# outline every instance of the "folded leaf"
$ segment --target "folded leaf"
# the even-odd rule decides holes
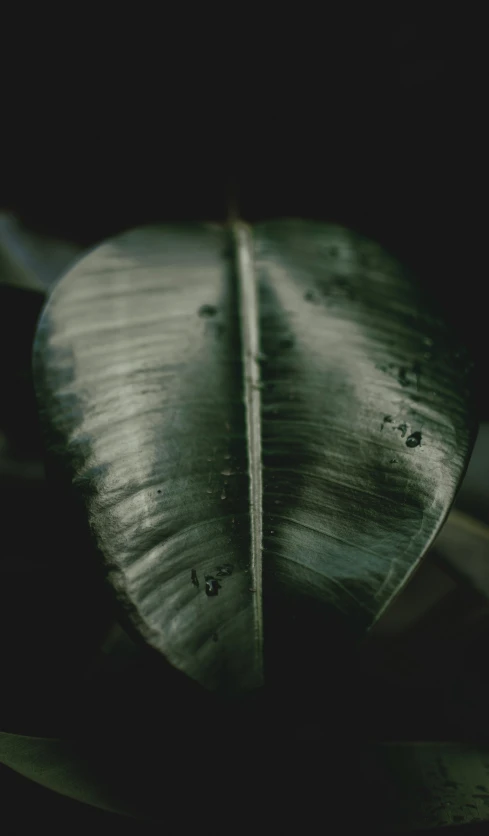
[[[419,563],[446,517],[466,465],[474,434],[469,363],[409,272],[376,244],[340,227],[301,221],[277,221],[257,225],[157,227],[134,230],[104,244],[77,263],[54,290],[38,326],[34,362],[38,400],[49,456],[66,470],[77,495],[82,498],[93,539],[118,598],[135,631],[179,669],[208,688],[234,693],[254,688],[264,681],[293,681],[312,672],[320,680],[342,635],[358,638],[378,619]]]

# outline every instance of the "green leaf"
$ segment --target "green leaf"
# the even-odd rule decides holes
[[[37,233],[24,225],[13,215],[0,212],[0,283],[32,290],[41,293],[49,292],[59,277],[82,251],[81,246],[69,241]]]
[[[92,537],[123,611],[137,634],[178,669],[207,688],[230,694],[256,688],[264,681],[302,688],[319,682],[349,641],[359,639],[379,618],[419,564],[448,513],[468,460],[475,429],[471,400],[470,363],[408,270],[374,243],[343,228],[320,223],[286,220],[257,225],[156,227],[134,230],[104,244],[79,261],[57,286],[41,318],[35,345],[35,371],[38,400],[49,456],[82,501]]]
[[[478,746],[466,743],[445,742],[407,743],[398,742],[390,744],[372,747],[371,753],[390,791],[387,795],[384,813],[389,832],[412,831],[480,822],[489,820],[489,749],[485,746]]]
[[[47,293],[61,273],[80,251],[80,248],[61,240],[37,234],[25,228],[14,216],[0,211],[0,383],[2,394],[0,425],[13,445],[32,454],[38,449],[36,407],[31,377],[32,344],[38,318]]]
[[[262,761],[257,763],[256,804],[279,826],[317,824],[322,818],[340,828],[337,832],[347,832],[347,828],[367,827],[374,832],[412,832],[455,824],[466,824],[486,821],[489,817],[489,751],[487,747],[464,743],[444,742],[373,744],[329,750],[317,770],[318,751],[324,752],[324,741],[318,735],[309,742],[293,743],[282,754],[282,762],[263,746]],[[197,749],[186,748],[187,768],[175,764],[175,751],[164,750],[164,758],[148,757],[149,739],[141,762],[132,761],[123,743],[112,752],[99,743],[91,748],[80,741],[25,737],[0,732],[0,761],[32,780],[63,795],[101,809],[153,823],[178,820],[181,826],[199,827],[211,825],[213,833],[227,832],[229,822],[239,808],[239,826],[245,831],[252,827],[254,806],[245,804],[249,790],[242,761],[229,761],[233,774],[213,762],[211,774],[206,771],[206,758],[197,756]],[[268,782],[263,761],[280,782]],[[153,755],[161,751],[154,741]]]
[[[123,813],[129,815],[141,815],[142,811],[134,807],[134,798],[127,793],[127,786],[125,797],[114,779],[114,772],[100,757],[100,751],[84,749],[83,745],[78,741],[17,735],[0,731],[0,762],[39,784],[68,797],[108,811]]]

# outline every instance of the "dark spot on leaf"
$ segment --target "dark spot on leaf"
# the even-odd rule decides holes
[[[281,339],[279,343],[279,347],[283,349],[289,349],[293,347],[294,343],[294,339],[291,337],[286,337],[282,339]]]
[[[197,575],[197,573],[195,569],[192,569],[191,572],[191,581],[194,586],[198,587],[199,585],[199,581]]]
[[[376,364],[376,368],[385,373],[389,373],[390,372],[395,368],[396,368],[396,364],[394,363],[389,363],[385,364]]]
[[[205,576],[205,589],[207,597],[214,597],[218,595],[218,592],[221,587],[217,579],[211,576]]]
[[[399,383],[403,386],[407,386],[409,385],[409,381],[407,377],[407,372],[405,367],[401,367],[399,368],[398,377]]]
[[[159,488],[157,491],[158,494],[161,494],[161,490]]]
[[[347,279],[343,277],[336,277],[332,283],[334,291],[339,291],[345,295],[349,298],[353,300],[356,295],[355,290],[351,286]]]
[[[313,292],[311,291],[307,291],[304,295],[304,300],[310,302],[315,302],[316,300],[316,298]]]
[[[396,428],[401,432],[401,437],[404,438],[407,432],[407,426],[405,423],[400,425]]]
[[[217,312],[217,309],[214,305],[205,304],[200,307],[198,311],[198,315],[205,318],[207,317],[211,317],[215,316]]]
[[[215,332],[217,337],[220,337],[224,334],[226,329],[224,324],[220,323],[216,323],[215,326]]]
[[[413,433],[408,437],[406,441],[406,445],[411,448],[417,447],[421,442],[421,438],[422,438],[421,432],[418,431]]]
[[[476,785],[476,789],[480,790],[484,792],[486,792],[488,791],[486,786],[482,785]]]
[[[394,463],[397,463],[397,460],[396,459],[392,459],[388,462],[392,464]]]

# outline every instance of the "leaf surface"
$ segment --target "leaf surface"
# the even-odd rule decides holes
[[[137,633],[176,667],[206,687],[232,693],[252,689],[269,679],[314,669],[322,676],[340,634],[360,638],[376,621],[418,565],[448,513],[465,468],[474,434],[469,363],[414,278],[378,245],[343,228],[319,223],[283,220],[248,227],[238,221],[231,229],[210,225],[151,227],[134,230],[104,244],[79,261],[57,285],[42,315],[34,348],[38,400],[50,458],[61,463],[84,506],[92,535],[117,597]]]

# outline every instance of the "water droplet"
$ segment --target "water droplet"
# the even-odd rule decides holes
[[[275,499],[274,502],[274,504],[278,505],[281,504],[281,500],[277,499]]]
[[[224,458],[225,460],[229,460],[231,459],[231,455],[230,454],[226,454],[225,456],[224,454]]]
[[[221,471],[221,475],[227,476],[231,476],[234,475],[233,471],[232,471],[229,469],[225,469]]]
[[[199,581],[197,575],[197,573],[195,569],[192,569],[191,572],[191,581],[194,586],[198,587],[199,585]]]
[[[218,595],[218,592],[221,587],[217,579],[211,576],[205,576],[205,589],[207,597],[214,597]]]
[[[212,637],[212,640],[215,642],[219,641],[218,640],[218,634],[216,633],[214,633]]]
[[[429,347],[433,346],[433,339],[427,337],[425,338],[424,338],[423,342],[425,346]]]
[[[217,575],[221,577],[225,576],[229,576],[231,575],[233,571],[233,567],[232,565],[227,563],[217,567]]]
[[[215,460],[214,457],[207,457],[207,461],[209,462],[213,462]]]
[[[401,385],[405,387],[409,385],[409,380],[407,376],[407,372],[405,367],[400,367],[399,369],[398,376],[398,380]]]
[[[223,489],[221,495],[221,499],[224,500],[227,498],[226,491],[225,493],[225,489]]]
[[[252,586],[253,587],[249,587],[249,591],[253,593],[256,593],[256,587]]]
[[[217,312],[217,309],[214,305],[204,304],[199,308],[198,312],[198,316],[206,318],[215,316]]]
[[[206,491],[207,494],[213,494],[214,492],[212,488],[207,488]]]
[[[274,530],[270,530],[270,534],[272,535],[276,532]]]
[[[411,448],[416,447],[421,443],[421,439],[422,437],[421,432],[418,431],[413,433],[408,437],[406,441],[406,445]]]

